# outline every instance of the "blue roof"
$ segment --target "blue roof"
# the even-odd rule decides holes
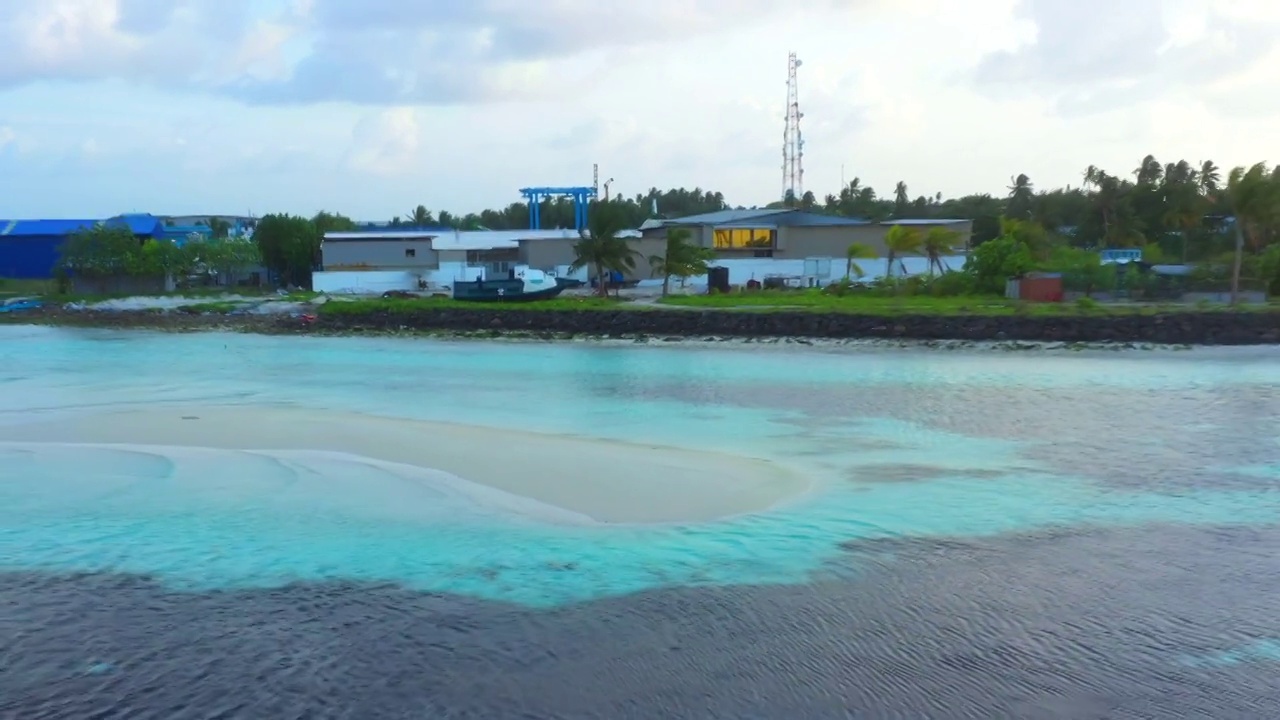
[[[915,225],[937,225],[956,224],[970,222],[970,220],[962,219],[926,218],[924,219],[894,219],[886,220],[881,224],[890,225],[902,225],[906,226]]]
[[[32,236],[49,237],[66,236],[81,230],[91,228],[98,224],[98,220],[0,220],[0,237],[9,236]]]
[[[156,234],[159,228],[164,227],[161,218],[148,214],[124,214],[107,220],[106,225],[118,227],[122,225],[126,226],[136,235]]]

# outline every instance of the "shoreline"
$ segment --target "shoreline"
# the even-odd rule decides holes
[[[166,405],[150,409],[116,408],[47,417],[34,416],[28,421],[0,426],[0,445],[19,444],[116,448],[165,447],[176,453],[192,449],[266,454],[293,453],[341,454],[436,474],[435,485],[471,485],[468,494],[479,504],[502,509],[501,496],[526,500],[605,524],[654,524],[714,522],[767,511],[810,494],[813,483],[796,471],[766,460],[713,452],[602,439],[361,414],[354,412],[258,405]]]
[[[1062,349],[1155,346],[1166,347],[1280,345],[1280,312],[1188,312],[1143,315],[992,316],[986,315],[916,315],[884,316],[810,312],[755,312],[681,309],[559,310],[508,308],[380,310],[357,314],[315,314],[309,321],[292,314],[197,314],[177,311],[73,310],[52,306],[0,316],[0,324],[190,332],[222,331],[272,335],[332,336],[421,336],[488,339],[524,339],[542,341],[619,340],[639,342],[777,342],[844,344],[871,342],[904,346],[963,347],[994,343],[1025,350],[1044,345]]]

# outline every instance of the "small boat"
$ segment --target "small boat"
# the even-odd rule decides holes
[[[529,302],[554,298],[571,285],[540,271],[526,269],[519,272],[510,271],[507,278],[485,279],[478,279],[474,281],[455,281],[453,285],[453,299],[461,301],[478,302]]]

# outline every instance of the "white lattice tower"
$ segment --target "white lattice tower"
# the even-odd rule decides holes
[[[800,111],[798,97],[797,70],[802,64],[795,52],[789,53],[788,66],[786,123],[784,131],[783,154],[783,177],[782,198],[792,197],[798,202],[804,195],[803,182],[803,150],[804,144],[801,129],[801,120],[804,114]]]

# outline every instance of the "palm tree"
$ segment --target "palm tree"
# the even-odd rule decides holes
[[[664,254],[650,256],[648,259],[654,274],[663,276],[662,296],[668,296],[671,277],[685,278],[705,274],[708,270],[708,262],[714,258],[714,251],[696,245],[691,242],[690,230],[679,228],[668,229]]]
[[[928,259],[930,276],[932,276],[935,266],[940,274],[945,273],[948,269],[941,258],[954,252],[956,244],[960,241],[960,233],[943,227],[933,227],[926,234],[921,243],[921,249]]]
[[[1164,173],[1164,167],[1151,155],[1145,156],[1140,165],[1134,172],[1137,184],[1142,185],[1154,185],[1159,183]]]
[[[420,228],[433,225],[435,222],[431,212],[423,205],[418,205],[408,216],[408,221],[411,227]]]
[[[1218,191],[1221,179],[1220,169],[1212,160],[1201,161],[1199,173],[1198,172],[1201,191],[1207,196],[1211,197]]]
[[[1166,192],[1166,209],[1164,219],[1167,226],[1179,232],[1182,240],[1181,261],[1185,264],[1188,258],[1189,233],[1201,225],[1207,200],[1198,192],[1196,185],[1189,183],[1173,184]]]
[[[1031,215],[1031,206],[1034,195],[1033,185],[1029,177],[1025,174],[1020,174],[1015,178],[1011,178],[1011,184],[1008,188],[1009,192],[1007,208],[1009,216],[1024,220]]]
[[[862,243],[855,242],[850,244],[846,251],[846,279],[852,279],[856,273],[856,279],[860,279],[865,276],[865,272],[856,261],[863,259],[875,259],[878,255],[872,248]]]
[[[908,188],[905,181],[898,181],[895,187],[894,211],[896,217],[900,217],[910,203]]]
[[[1247,169],[1243,167],[1236,167],[1230,173],[1227,180],[1226,195],[1234,217],[1235,244],[1231,283],[1231,305],[1236,305],[1238,301],[1239,285],[1245,241],[1245,225],[1255,219],[1262,210],[1263,194],[1266,190],[1268,178],[1265,163],[1259,163]]]
[[[581,238],[574,245],[575,260],[569,268],[572,273],[586,266],[594,269],[601,297],[608,297],[608,282],[607,272],[624,272],[635,269],[635,259],[636,253],[620,235],[626,228],[625,217],[615,207],[616,201],[599,201],[594,203],[590,209],[587,226],[581,232]]]
[[[890,279],[893,275],[893,264],[899,256],[918,252],[922,243],[922,239],[917,229],[913,227],[898,224],[892,226],[886,234],[885,239],[887,254],[886,277]]]

